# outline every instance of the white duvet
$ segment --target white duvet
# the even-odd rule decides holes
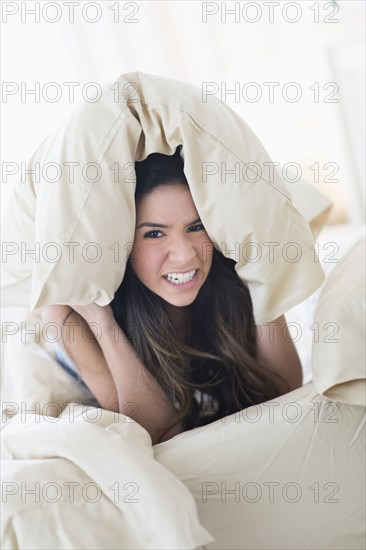
[[[3,475],[3,510],[4,548],[152,548],[190,548],[214,540],[199,523],[193,496],[176,476],[155,460],[150,437],[146,431],[126,416],[70,403],[57,419],[39,414],[18,414],[8,424],[3,433],[3,455],[5,459]]]

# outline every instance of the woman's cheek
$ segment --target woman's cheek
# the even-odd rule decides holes
[[[162,255],[158,248],[158,247],[145,246],[141,246],[139,256],[140,266],[144,271],[150,273],[148,274],[154,273],[159,270],[160,266],[160,259]]]

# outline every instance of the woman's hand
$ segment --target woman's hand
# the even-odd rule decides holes
[[[71,306],[65,305],[56,304],[56,305],[47,306],[42,308],[41,309],[42,318],[45,324],[50,323],[56,323],[62,327],[64,321],[69,314],[72,310]]]
[[[45,324],[49,323],[58,324],[62,331],[65,322],[71,321],[72,313],[74,311],[84,319],[88,324],[95,323],[100,326],[104,326],[109,322],[114,320],[113,310],[109,304],[106,306],[100,306],[95,303],[84,305],[72,305],[74,306],[56,304],[42,308],[42,319]],[[75,317],[72,321],[75,322]]]
[[[83,317],[88,324],[95,323],[99,325],[104,324],[109,321],[114,319],[113,311],[110,304],[104,306],[100,306],[95,303],[84,305],[72,305],[72,309],[82,317]]]

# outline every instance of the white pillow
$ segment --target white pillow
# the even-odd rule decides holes
[[[103,306],[110,303],[123,278],[134,235],[135,217],[134,193],[135,189],[134,161],[145,159],[152,151],[173,155],[178,145],[183,145],[184,169],[197,210],[215,247],[225,255],[236,260],[236,272],[248,285],[253,303],[255,322],[260,324],[274,319],[313,293],[323,282],[324,274],[312,251],[313,236],[308,222],[314,222],[317,232],[319,216],[329,209],[329,200],[310,186],[302,183],[303,195],[295,192],[298,209],[304,209],[305,219],[291,202],[291,194],[276,170],[272,181],[266,176],[271,159],[257,137],[239,116],[216,98],[210,96],[205,103],[198,87],[154,75],[134,72],[118,77],[111,90],[111,82],[103,88],[101,98],[93,103],[79,104],[65,124],[42,143],[27,165],[29,173],[15,184],[3,216],[5,250],[3,272],[3,304],[8,305],[29,306],[33,309],[55,304],[79,304],[95,302]],[[36,250],[36,255],[21,256],[23,248]],[[319,207],[312,208],[315,199],[320,201]]]
[[[312,367],[314,384],[319,392],[330,399],[349,404],[366,406],[365,320],[366,316],[365,297],[365,237],[361,236],[350,248],[328,275],[320,294],[314,318],[318,332],[312,347]]]

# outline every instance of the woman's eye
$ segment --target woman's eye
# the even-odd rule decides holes
[[[150,231],[144,234],[144,238],[156,238],[156,236],[152,236],[158,233],[162,233],[161,232],[157,230],[153,230],[151,231]]]
[[[191,230],[192,228],[194,232],[197,231],[201,230],[202,228],[204,231],[204,227],[203,224],[197,224],[193,226],[191,226]]]
[[[158,230],[152,230],[144,234],[144,238],[148,238],[152,239],[161,238],[156,235],[159,234],[163,234]],[[197,224],[195,225],[190,227],[191,232],[196,232],[202,230],[204,230],[204,228],[203,224]]]

